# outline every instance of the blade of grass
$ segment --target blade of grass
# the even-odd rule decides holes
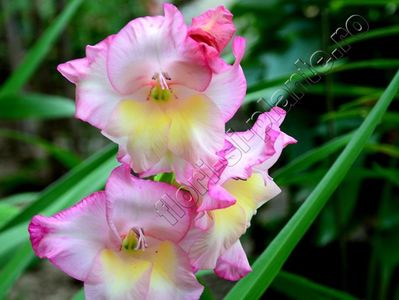
[[[367,69],[391,69],[398,68],[399,66],[399,59],[376,59],[372,60],[358,61],[345,64],[341,64],[332,69],[331,72],[339,72],[352,70]]]
[[[14,93],[20,91],[34,73],[37,68],[49,52],[57,38],[61,33],[81,4],[84,0],[71,0],[61,13],[45,31],[35,44],[24,57],[20,64],[16,69],[0,88],[0,98],[5,95]]]
[[[334,1],[330,1],[330,7],[333,9],[337,9],[335,10],[341,9],[345,6],[364,6],[369,5],[369,6],[373,5],[378,6],[383,6],[389,4],[399,4],[399,0],[332,0]]]
[[[5,203],[0,202],[0,226],[2,225],[9,220],[19,212],[19,211],[18,207]]]
[[[389,144],[370,144],[366,146],[368,149],[373,151],[376,152],[385,154],[392,157],[399,158],[399,148]]]
[[[353,118],[360,118],[364,119],[368,115],[369,109],[370,108],[360,108],[351,110],[344,111],[340,111],[334,112],[327,114],[322,115],[321,118],[321,122],[326,122],[331,119],[335,119],[336,120],[340,119]],[[399,122],[399,114],[394,112],[387,112],[383,117],[383,123],[386,125],[391,125],[396,126]]]
[[[38,198],[38,193],[36,192],[28,192],[24,193],[16,194],[0,199],[0,203],[5,203],[11,205],[18,205],[23,204],[30,203],[34,201]]]
[[[68,185],[71,181],[60,180],[60,185],[64,185],[65,191],[60,195],[56,196],[56,193],[43,193],[42,196],[38,198],[37,202],[41,201],[44,197],[51,200],[47,206],[42,207],[39,211],[34,213],[38,208],[33,205],[29,206],[25,209],[25,213],[33,214],[40,213],[46,215],[51,215],[73,204],[90,193],[102,188],[108,175],[116,164],[114,157],[111,157],[100,163],[92,170],[78,173],[79,180],[72,186]],[[24,220],[4,230],[0,233],[0,255],[8,251],[20,243],[28,240],[27,228],[29,220]],[[33,206],[36,209],[32,209]]]
[[[318,67],[314,68],[315,71],[321,75],[361,69],[395,69],[399,64],[399,59],[376,59],[372,60],[359,61],[351,63],[345,63],[341,60],[335,61],[330,68],[322,67],[324,68]],[[272,94],[276,88],[283,85],[293,74],[294,72],[277,78],[264,80],[248,87],[246,96],[244,103],[254,101],[268,93]],[[360,87],[354,86],[350,88],[351,95],[363,95],[371,93],[380,95],[383,90],[370,87]],[[337,88],[340,94],[348,95],[348,87],[342,85],[337,87],[334,84],[334,93]],[[313,76],[312,72],[308,71],[301,73],[303,80],[307,79]],[[294,76],[291,81],[293,83],[298,82],[299,76]],[[311,92],[320,93],[320,89],[314,88]]]
[[[279,233],[267,248],[255,262],[253,265],[253,271],[243,279],[235,285],[225,298],[226,300],[241,299],[259,299],[264,292],[270,285],[293,250],[312,224],[332,194],[341,182],[352,165],[363,149],[375,129],[380,122],[389,105],[392,101],[399,88],[399,71],[397,71],[394,77],[385,91],[366,119],[355,133],[341,154],[316,187],[294,215]]]
[[[51,155],[57,160],[69,169],[74,167],[83,161],[79,157],[72,152],[59,147],[39,137],[21,132],[14,130],[0,129],[0,137],[11,139],[13,139],[37,146],[48,152]]]
[[[32,258],[33,254],[30,243],[27,242],[16,248],[15,253],[2,269],[1,268],[0,275],[1,280],[0,285],[2,288],[0,292],[1,299],[5,299],[5,295],[8,290],[4,290],[3,287],[10,287],[18,278],[29,264],[31,260],[26,258]]]
[[[351,45],[358,42],[365,41],[371,39],[380,38],[388,36],[395,35],[399,34],[399,28],[398,24],[393,26],[374,29],[366,32],[357,34],[349,37],[338,43],[330,46],[328,49],[332,51],[338,47],[342,47],[347,45]]]
[[[271,288],[290,298],[288,299],[294,299],[301,300],[305,299],[320,300],[355,300],[356,298],[342,291],[337,290],[314,282],[308,279],[298,275],[283,271],[280,271],[276,278],[273,282]]]
[[[282,168],[273,173],[274,180],[278,183],[288,180],[292,177],[292,173],[297,172],[303,171],[317,162],[321,161],[332,155],[334,153],[345,146],[349,142],[352,137],[353,133],[351,133],[338,137],[317,148],[313,149],[298,157]]]
[[[73,169],[60,179],[58,180],[43,191],[38,199],[30,205],[23,209],[20,214],[19,214],[2,227],[0,228],[0,232],[6,229],[28,220],[34,215],[45,209],[57,199],[62,196],[69,193],[75,186],[79,184],[86,175],[93,171],[108,160],[114,157],[116,152],[116,146],[111,144],[88,159]]]
[[[73,296],[72,300],[85,300],[84,290],[82,289],[80,290]]]
[[[24,222],[0,234],[0,241],[5,240],[4,235],[9,236],[11,231],[11,241],[14,245],[13,249],[18,249],[16,254],[3,267],[0,272],[0,299],[3,299],[19,276],[23,271],[35,257],[32,250],[30,242],[28,238],[27,229],[28,222]],[[51,205],[47,207],[39,213],[46,215],[51,215],[63,209],[72,205],[89,194],[102,188],[104,185],[108,176],[117,163],[113,156],[98,166],[91,172],[87,174],[81,174],[79,182],[72,187],[67,185],[67,190],[63,195],[52,200]],[[6,242],[0,246],[4,252],[0,254],[1,255],[7,252],[10,248],[9,242]]]
[[[8,120],[33,119],[45,119],[68,118],[73,116],[75,111],[75,106],[73,101],[67,98],[58,96],[29,93],[24,94],[7,94],[0,97],[0,119]]]

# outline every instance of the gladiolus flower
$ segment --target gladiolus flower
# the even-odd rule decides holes
[[[57,267],[75,279],[84,281],[86,299],[199,299],[203,288],[195,279],[187,254],[179,247],[179,242],[186,233],[190,225],[192,212],[184,207],[183,199],[178,197],[176,188],[168,184],[139,179],[132,176],[128,167],[122,166],[114,170],[107,183],[105,192],[98,192],[89,196],[74,206],[51,217],[35,216],[28,227],[34,252],[41,258],[47,258]],[[172,209],[177,203],[167,203],[166,195],[179,202],[179,211]]]
[[[198,42],[203,43],[210,55],[217,55],[221,53],[227,45],[235,32],[235,27],[232,20],[233,16],[224,6],[220,6],[215,9],[211,9],[196,18],[193,18],[192,23],[188,30],[188,33],[190,37]]]
[[[208,187],[208,192],[202,197],[198,207],[198,216],[184,241],[184,247],[189,253],[193,266],[197,269],[209,269],[214,268],[217,275],[229,280],[238,280],[251,270],[239,239],[250,225],[251,218],[264,203],[279,194],[281,190],[274,182],[268,173],[269,168],[276,162],[284,147],[297,141],[283,132],[279,128],[285,116],[285,111],[276,107],[269,112],[261,114],[252,128],[244,132],[238,132],[226,135],[226,145],[224,153],[227,162],[216,177],[209,178]]]
[[[236,60],[233,65],[226,64],[219,56],[210,55],[204,47],[204,41],[210,43],[220,52],[231,39],[234,29],[231,20],[231,15],[225,8],[217,8],[193,20],[193,24],[189,31],[180,12],[172,4],[164,4],[165,16],[137,18],[129,23],[119,32],[94,46],[87,46],[85,58],[70,61],[59,66],[58,70],[70,81],[76,84],[76,116],[99,128],[106,137],[119,144],[119,160],[130,165],[135,172],[142,176],[148,176],[163,172],[175,172],[178,178],[186,177],[186,169],[200,161],[212,164],[220,158],[215,154],[223,148],[225,123],[230,119],[240,106],[245,95],[246,83],[240,64],[244,52],[245,44],[243,37],[235,37],[232,46]],[[208,38],[198,38],[206,33]]]

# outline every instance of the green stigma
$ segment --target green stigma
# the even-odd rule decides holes
[[[150,95],[153,100],[158,101],[166,101],[170,99],[171,95],[171,93],[169,89],[163,89],[159,86],[155,86],[151,91],[151,93]]]
[[[125,237],[122,242],[122,250],[127,251],[133,251],[137,250],[138,244],[138,238],[136,232],[132,229],[130,229],[128,233]]]

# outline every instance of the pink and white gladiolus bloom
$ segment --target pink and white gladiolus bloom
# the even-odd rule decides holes
[[[48,259],[57,267],[75,279],[84,281],[86,299],[110,299],[114,300],[125,299],[199,299],[203,289],[196,279],[186,253],[180,248],[179,243],[186,233],[191,223],[192,212],[187,208],[177,222],[173,222],[163,215],[159,205],[167,195],[178,201],[185,201],[175,196],[178,189],[168,184],[139,179],[131,175],[129,167],[121,166],[114,170],[107,183],[105,192],[98,192],[89,196],[74,206],[51,217],[35,216],[28,227],[33,248],[37,256]]]
[[[218,173],[208,177],[208,191],[199,199],[198,214],[194,223],[183,242],[184,248],[188,251],[193,265],[195,269],[214,269],[216,274],[223,278],[230,280],[238,280],[247,274],[251,269],[239,239],[246,231],[250,224],[251,219],[259,207],[282,191],[268,174],[269,170],[278,159],[284,147],[297,141],[281,131],[280,126],[285,116],[285,110],[275,107],[269,112],[261,114],[252,128],[244,132],[230,133],[226,135],[226,146],[224,152],[225,161],[219,169]],[[196,181],[197,185],[192,183],[191,190],[199,186],[205,183]]]
[[[95,45],[86,47],[86,57],[70,61],[58,66],[58,70],[70,81],[76,85],[76,116],[100,129],[103,134],[119,145],[119,160],[130,165],[135,172],[144,177],[163,172],[175,172],[178,179],[185,177],[198,162],[212,164],[219,159],[217,152],[223,148],[225,124],[240,107],[246,92],[246,81],[239,63],[244,55],[245,41],[240,37],[234,37],[232,44],[232,50],[236,59],[233,65],[229,65],[218,56],[231,39],[235,31],[231,13],[222,7],[209,11],[194,20],[189,28],[184,22],[183,17],[176,7],[170,4],[164,4],[164,16],[137,18],[129,23],[120,31]]]

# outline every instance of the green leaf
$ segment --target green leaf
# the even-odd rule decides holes
[[[336,290],[332,288],[316,283],[308,279],[301,276],[283,271],[280,271],[276,278],[272,283],[271,288],[290,298],[288,299],[305,300],[309,299],[314,300],[355,300],[356,298],[342,291]]]
[[[376,95],[380,96],[382,94],[383,90],[383,89],[366,86],[351,85],[343,84],[336,83],[335,85],[334,83],[334,95],[339,96],[352,96],[354,97],[372,95]],[[322,85],[312,85],[305,91],[310,94],[323,95],[325,94],[325,87]]]
[[[73,116],[75,111],[75,106],[73,101],[67,98],[40,94],[27,93],[25,94],[8,94],[0,96],[0,119],[8,120],[33,119],[45,119],[68,118]]]
[[[0,272],[0,289],[1,287],[0,293],[1,299],[4,299],[6,294],[8,290],[23,272],[24,270],[29,264],[34,255],[31,249],[31,246],[29,242],[25,242],[20,246],[16,247],[14,255],[11,258],[3,267]]]
[[[363,167],[365,155],[362,155],[355,163],[348,173],[347,178],[338,188],[334,196],[335,201],[328,203],[320,214],[319,219],[319,223],[316,230],[316,244],[319,246],[324,246],[341,236],[343,232],[347,232],[348,231],[347,227],[351,220],[351,217],[354,211],[357,202],[359,198],[359,193],[361,190],[361,185],[363,180],[366,175]]]
[[[353,133],[349,133],[340,137],[338,137],[317,148],[313,149],[298,157],[282,168],[273,173],[274,180],[281,185],[285,185],[285,181],[290,180],[293,173],[298,172],[305,170],[314,164],[325,159],[329,157],[343,147],[349,142],[353,135]]]
[[[342,47],[348,45],[352,45],[356,43],[372,39],[380,38],[388,36],[395,35],[399,34],[399,26],[395,24],[395,26],[379,28],[367,31],[367,32],[357,34],[344,39],[344,40],[329,47],[329,50],[333,51],[333,50],[338,48],[336,47]],[[380,0],[376,1],[380,2]]]
[[[61,163],[68,168],[71,168],[77,165],[81,162],[81,159],[71,152],[61,148],[39,137],[21,132],[13,130],[4,129],[0,129],[0,137],[4,137],[9,139],[13,139],[24,142],[30,144],[38,146],[50,154]],[[1,107],[1,101],[0,104]]]
[[[0,227],[13,217],[19,212],[19,210],[18,208],[14,206],[0,201]]]
[[[84,290],[82,289],[80,290],[73,296],[72,300],[85,300]]]
[[[322,75],[362,69],[395,69],[399,64],[399,59],[376,59],[372,60],[359,61],[351,63],[345,63],[342,60],[334,61],[331,67],[319,67],[313,68],[316,72]],[[261,81],[248,87],[244,103],[248,103],[256,100],[262,97],[266,98],[274,93],[278,87],[283,85],[298,70],[293,70],[293,72],[280,77]],[[354,96],[364,95],[377,94],[377,97],[384,91],[377,88],[356,86],[339,85],[335,84],[334,87],[334,93],[337,93],[341,95],[356,95]],[[304,83],[305,88],[305,92],[317,94],[324,94],[324,87],[315,85],[311,86]],[[312,77],[313,73],[309,71],[302,72],[300,77],[295,75],[291,80],[291,84],[293,84],[300,81],[299,78],[307,79]]]
[[[35,44],[24,57],[20,64],[7,80],[4,83],[0,89],[0,97],[1,101],[4,101],[3,95],[19,92],[22,88],[29,80],[49,52],[57,38],[71,19],[83,1],[84,0],[71,0],[61,13],[45,31]]]
[[[399,59],[373,59],[375,60],[370,60],[351,62],[352,63],[341,64],[337,66],[331,70],[331,73],[347,71],[353,71],[361,69],[394,69],[399,67]]]
[[[24,223],[19,224],[5,231],[0,233],[0,256],[3,255],[12,250],[18,248],[18,245],[25,241],[27,242],[29,239],[28,231],[27,230],[28,222],[24,222]]]
[[[23,209],[20,214],[19,214],[4,226],[0,230],[0,232],[6,229],[28,220],[34,215],[44,210],[48,207],[54,204],[56,200],[69,195],[73,195],[73,193],[86,177],[100,168],[109,164],[109,161],[114,159],[116,151],[116,146],[111,144],[101,151],[93,155],[88,159],[73,169],[60,179],[48,187],[43,191],[38,199],[30,205]],[[76,196],[75,202],[81,196]],[[94,182],[98,182],[97,181],[94,177]],[[89,190],[94,191],[94,188]],[[100,178],[104,177],[102,174]]]
[[[36,192],[28,192],[24,193],[16,194],[0,199],[0,203],[3,203],[11,205],[18,205],[23,204],[30,203],[34,201],[38,198],[38,193]]]
[[[331,8],[337,10],[342,8],[345,6],[373,6],[371,5],[380,6],[384,6],[390,4],[399,4],[399,0],[331,0],[330,3]]]
[[[45,200],[46,207],[39,212],[44,215],[51,215],[59,211],[72,205],[89,194],[102,188],[104,185],[109,174],[117,164],[113,156],[105,161],[95,165],[93,171],[83,172],[80,168],[79,172],[74,171],[73,178],[78,180],[70,186],[71,176],[70,176],[56,184],[52,191],[46,193],[33,204],[41,203],[43,207],[43,197]],[[28,238],[27,228],[28,222],[26,221],[21,223],[17,222],[18,225],[10,228],[0,234],[0,255],[1,255],[12,249],[16,249],[17,253],[11,260],[4,265],[0,273],[0,299],[3,299],[15,281],[21,273],[35,257],[31,248],[30,242]],[[23,220],[27,217],[35,213],[37,206],[30,206],[23,214],[12,220]],[[53,191],[58,189],[64,191],[60,195]]]
[[[395,158],[399,158],[399,148],[389,144],[378,144],[375,143],[367,145],[367,148],[372,151],[382,153]]]
[[[389,105],[392,101],[399,88],[399,70],[383,94],[366,119],[354,134],[348,144],[335,162],[313,191],[294,215],[253,265],[253,271],[235,285],[225,298],[226,300],[239,299],[259,299],[264,292],[270,285],[293,250],[312,224],[332,194],[339,185],[363,149],[375,129],[380,122]]]

